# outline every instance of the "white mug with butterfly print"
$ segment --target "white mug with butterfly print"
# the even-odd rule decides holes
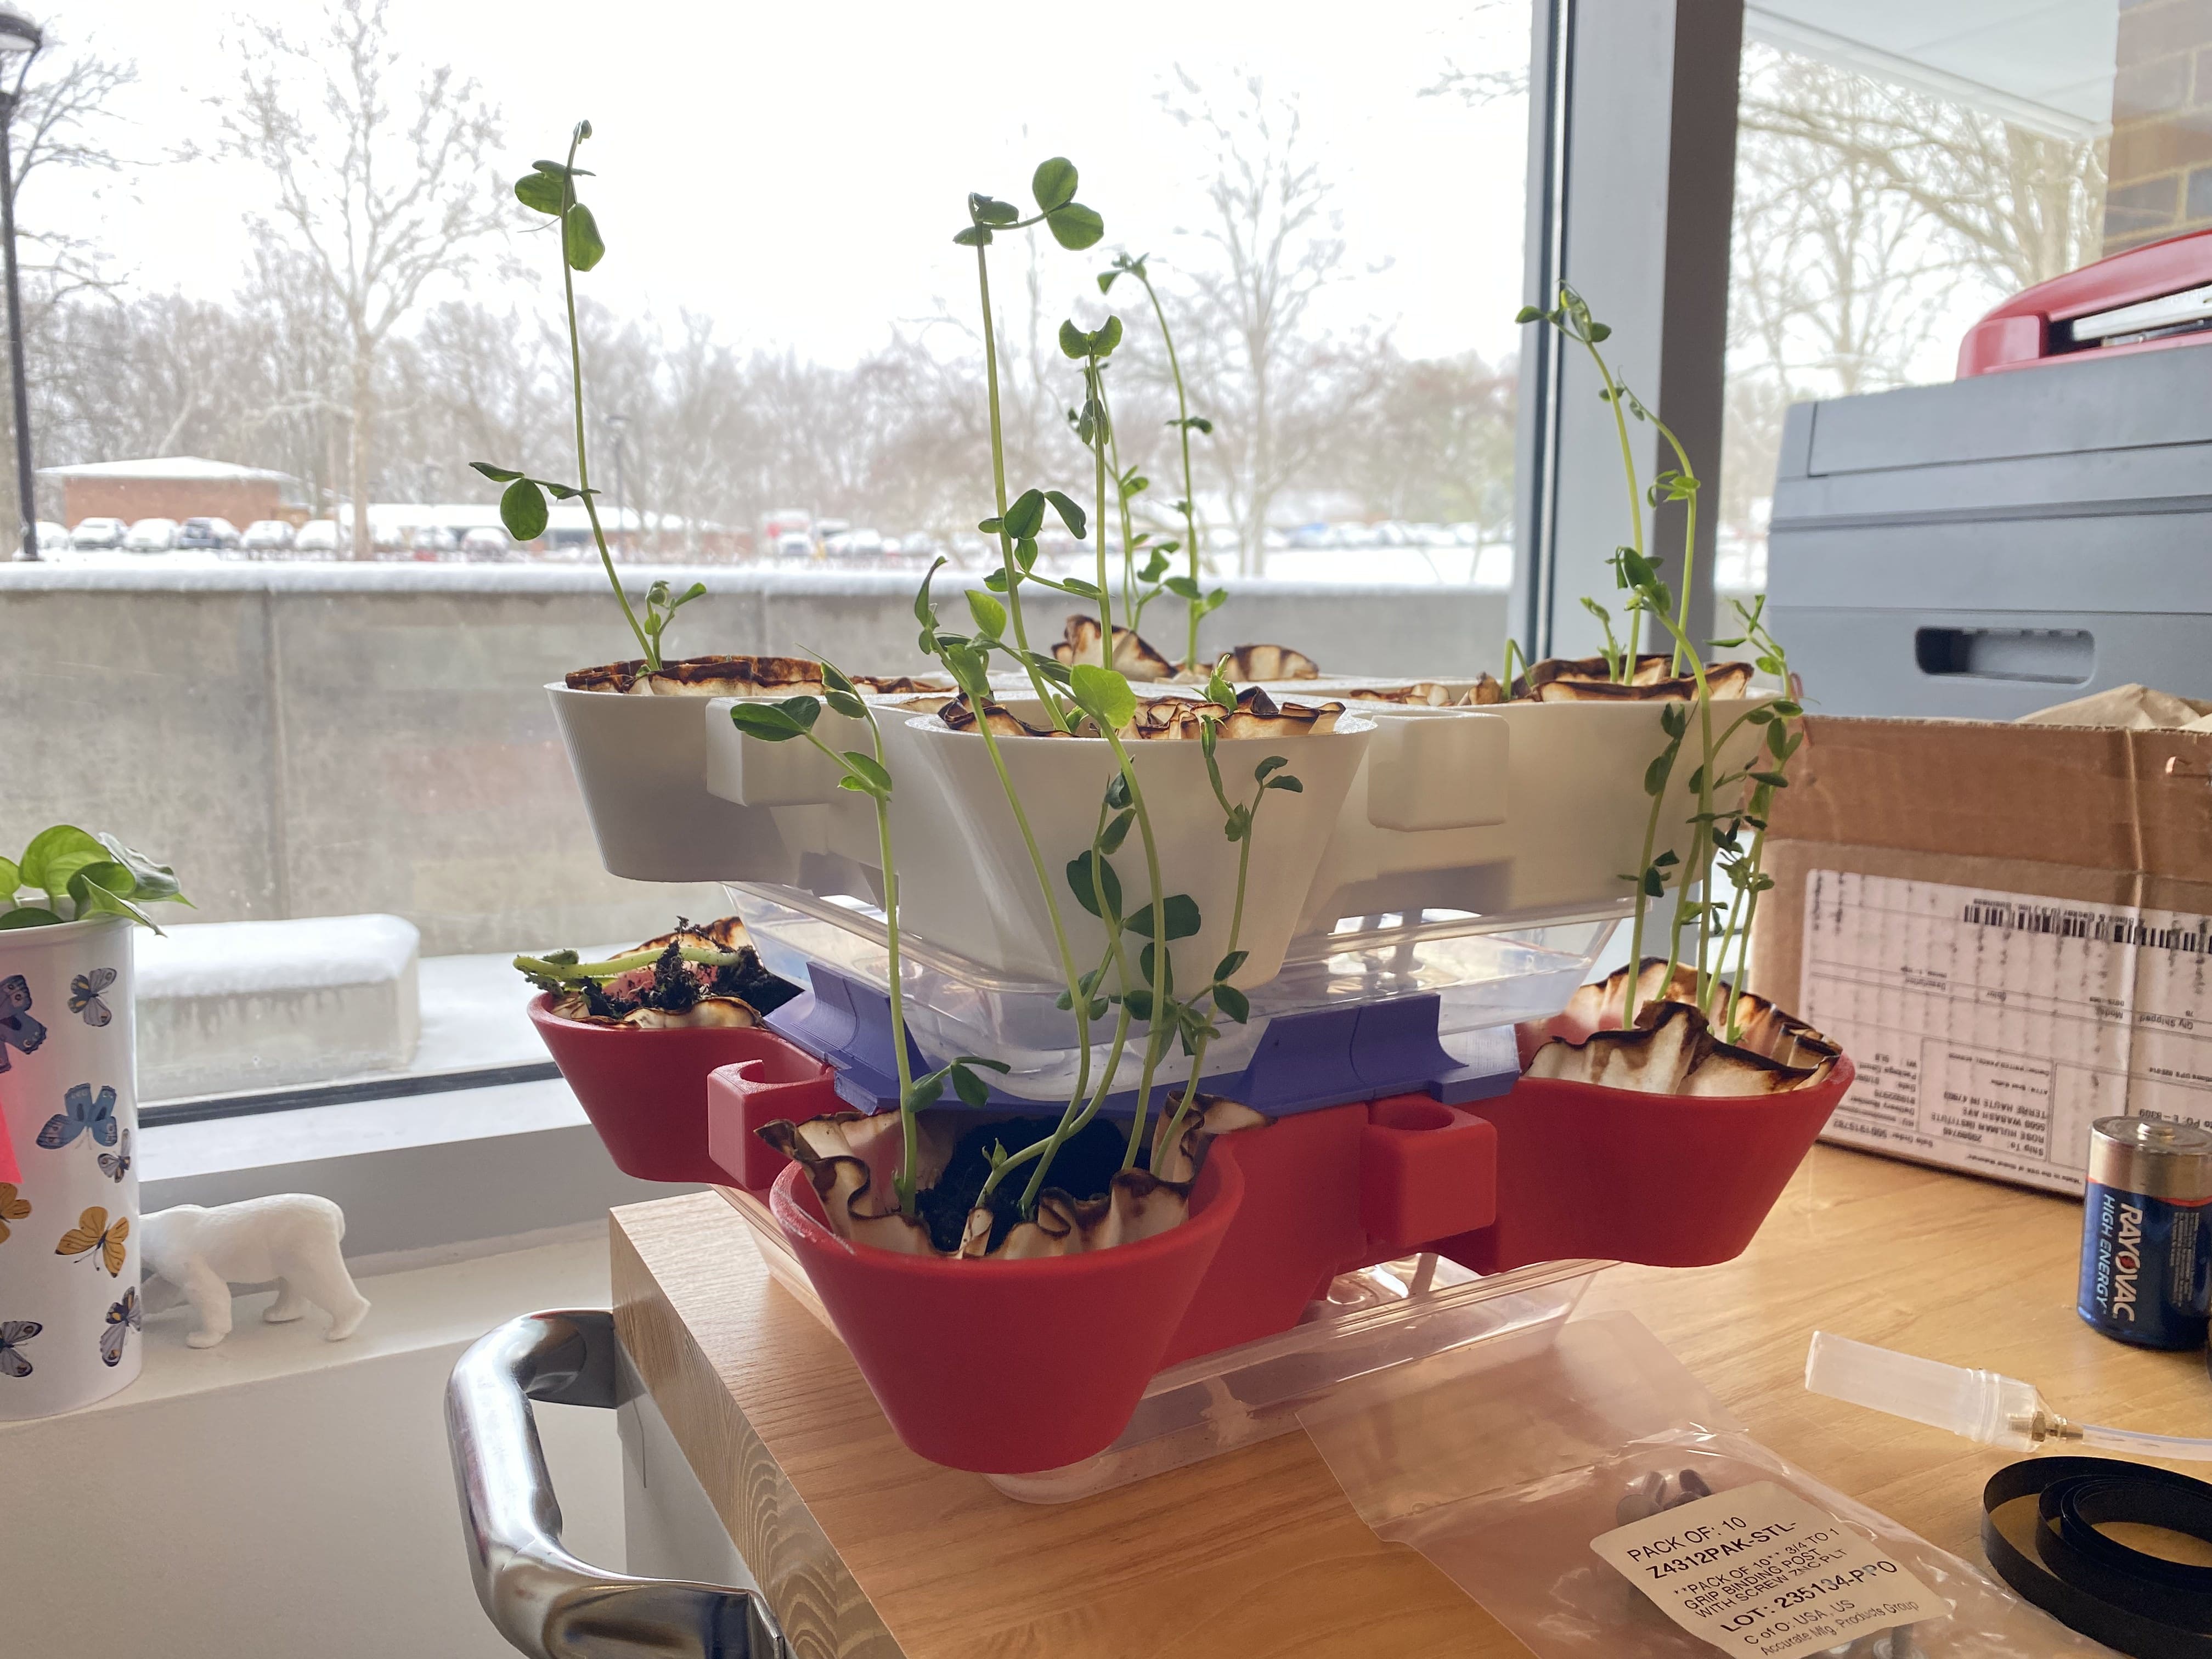
[[[0,1420],[45,1416],[84,1406],[128,1386],[141,1366],[138,1173],[134,1166],[135,1092],[131,971],[134,924],[122,918],[0,931],[0,1109],[21,1179],[0,1183]]]

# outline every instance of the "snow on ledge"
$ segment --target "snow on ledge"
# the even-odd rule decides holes
[[[293,990],[391,983],[402,978],[418,954],[419,933],[412,924],[394,915],[366,915],[352,916],[170,926],[161,936],[142,932],[137,943],[136,994],[141,1000],[264,994]]]

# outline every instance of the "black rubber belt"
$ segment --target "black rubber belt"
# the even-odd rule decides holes
[[[2152,1467],[2100,1458],[2061,1456],[2018,1462],[1994,1475],[1984,1488],[1981,1532],[1984,1551],[1997,1572],[2014,1590],[2070,1627],[2138,1659],[2212,1659],[2212,1568],[2187,1565],[2128,1547],[2097,1530],[2099,1523],[2124,1522],[2153,1526],[2212,1543],[2212,1485]],[[1997,1527],[1995,1513],[2008,1504],[2033,1496],[2039,1500],[2034,1553],[2019,1549]]]

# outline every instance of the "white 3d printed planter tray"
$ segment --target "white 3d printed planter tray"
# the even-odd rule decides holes
[[[1032,1474],[984,1476],[998,1490],[1024,1503],[1056,1504],[1085,1498],[1297,1430],[1299,1413],[1343,1384],[1443,1352],[1565,1323],[1593,1279],[1611,1262],[1584,1260],[1536,1264],[1485,1278],[1437,1255],[1424,1255],[1339,1275],[1291,1330],[1184,1361],[1156,1375],[1121,1437],[1107,1449],[1071,1466]],[[833,1334],[835,1328],[761,1197],[722,1187],[721,1194],[744,1220],[770,1274]]]
[[[1244,1072],[1270,1045],[1298,1044],[1297,1097],[1237,1093],[1263,1111],[1304,1109],[1437,1085],[1437,1097],[1463,1103],[1496,1091],[1518,1073],[1510,1026],[1556,1013],[1579,985],[1631,902],[1625,898],[1594,913],[1535,919],[1432,913],[1349,920],[1334,932],[1293,940],[1278,976],[1251,992],[1251,1018],[1231,1024],[1209,1048],[1206,1077],[1218,1086]],[[770,1025],[838,1064],[840,1093],[866,1111],[896,1099],[867,1054],[870,1038],[888,1060],[887,941],[881,910],[854,899],[825,899],[793,889],[732,884],[726,890],[766,967],[815,993],[771,1016]],[[1064,1104],[1079,1073],[1079,1035],[1056,983],[1000,974],[902,931],[906,1019],[924,1057],[985,1054],[1012,1067],[992,1082],[1007,1107],[1030,1102]],[[1134,1024],[1112,1089],[1133,1092],[1141,1076],[1145,1026]],[[1190,1058],[1174,1047],[1154,1073],[1161,1087],[1188,1079]],[[1091,1066],[1103,1066],[1110,1045],[1110,1022],[1092,1027]],[[1315,1077],[1314,1067],[1334,1063],[1347,1069],[1334,1089]]]

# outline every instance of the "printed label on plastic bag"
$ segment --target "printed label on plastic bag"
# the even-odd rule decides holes
[[[1887,1628],[1948,1616],[1951,1606],[1869,1540],[1805,1499],[1769,1480],[1713,1494],[1599,1535],[1590,1547],[1690,1634],[1730,1652],[1774,1659],[1809,1649],[1828,1648]]]

